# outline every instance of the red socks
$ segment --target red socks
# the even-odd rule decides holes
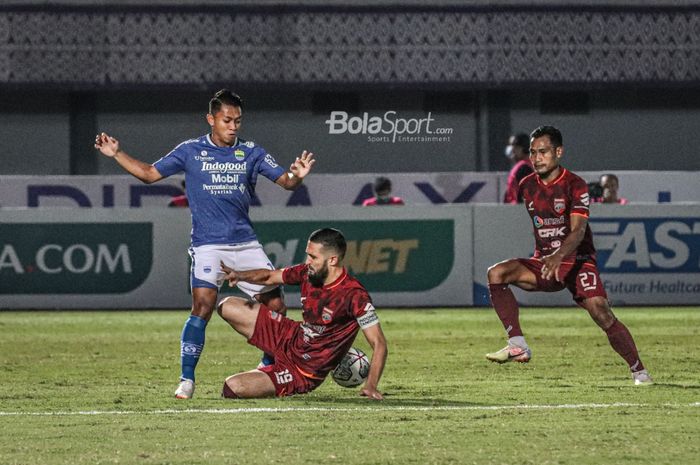
[[[519,308],[516,300],[512,292],[507,284],[488,284],[492,304],[504,327],[509,338],[523,335],[522,331],[519,324]]]
[[[632,372],[640,371],[645,368],[639,357],[637,349],[631,334],[624,324],[618,320],[615,320],[614,324],[605,330],[610,343],[613,348],[628,364]]]

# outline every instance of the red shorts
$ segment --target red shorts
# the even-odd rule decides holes
[[[580,302],[586,299],[594,297],[603,297],[607,299],[607,294],[595,263],[591,261],[584,260],[573,262],[562,262],[558,272],[559,282],[555,278],[549,279],[542,279],[541,274],[543,263],[538,259],[533,258],[525,259],[522,258],[517,260],[536,275],[537,283],[537,287],[534,291],[554,292],[567,288],[576,302]]]
[[[290,348],[296,339],[304,335],[299,323],[269,309],[261,304],[253,334],[248,343],[275,357],[275,363],[258,370],[267,374],[275,386],[275,394],[279,397],[307,393],[315,389],[323,382],[324,378],[318,378],[301,371],[295,362],[293,352]]]

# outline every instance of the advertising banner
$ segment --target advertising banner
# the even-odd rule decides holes
[[[393,186],[392,193],[401,197],[408,205],[433,205],[487,203],[501,203],[506,183],[506,173],[494,172],[438,172],[426,173],[409,173],[311,174],[295,192],[286,191],[266,179],[259,179],[251,207],[270,206],[303,207],[309,206],[360,205],[363,200],[373,196],[372,185],[376,177],[383,176],[390,178]],[[172,197],[182,194],[182,176],[174,176],[150,185],[144,184],[129,175],[111,175],[107,176],[0,176],[0,207],[68,207],[97,208],[128,207],[166,207]],[[620,195],[632,203],[697,202],[700,198],[699,172],[661,172],[620,171],[616,173],[620,181]],[[583,178],[589,182],[598,181],[601,172],[580,172]]]
[[[700,305],[700,205],[692,205],[622,206],[592,205],[590,224],[594,235],[599,271],[612,304],[623,305]],[[474,206],[475,242],[474,305],[489,305],[487,288],[486,271],[490,265],[509,258],[531,256],[534,249],[533,227],[523,206]],[[548,306],[572,305],[571,295],[566,290],[555,293],[532,293],[516,290],[516,299],[525,305]]]
[[[105,176],[0,176],[0,207],[73,207],[94,208],[129,207],[134,208],[167,206],[170,198],[185,193],[182,189],[183,176],[174,176],[147,186],[128,174]],[[453,203],[498,202],[499,173],[456,172],[452,173],[421,173],[381,174],[392,179],[393,193],[403,198],[407,204],[439,205]],[[311,174],[296,191],[289,192],[266,179],[260,178],[256,188],[252,207],[266,206],[280,206],[293,207],[343,205],[361,205],[363,200],[373,196],[372,185],[377,175],[369,174],[340,175],[326,174]]]
[[[189,285],[189,212],[185,209],[5,209],[0,227],[0,309],[25,308],[57,308],[74,309],[109,308],[189,308],[191,304]],[[345,263],[351,273],[361,280],[378,306],[471,306],[471,295],[465,291],[472,280],[471,216],[465,207],[428,208],[364,208],[344,207],[307,210],[268,208],[256,210],[253,219],[260,241],[275,267],[280,268],[304,261],[307,239],[311,232],[324,226],[342,229],[348,241]],[[289,307],[299,307],[298,287],[288,287],[285,291]],[[232,292],[224,286],[222,293]]]

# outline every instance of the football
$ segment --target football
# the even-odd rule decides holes
[[[336,368],[331,373],[332,379],[341,386],[350,388],[357,386],[363,383],[369,374],[370,364],[369,360],[366,354],[359,349],[352,347],[343,358]]]

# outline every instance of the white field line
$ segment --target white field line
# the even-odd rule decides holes
[[[134,410],[54,411],[35,412],[7,411],[0,411],[0,416],[79,416],[102,415],[150,415],[217,414],[275,413],[333,412],[361,412],[370,413],[392,411],[422,412],[445,411],[495,411],[518,410],[575,410],[621,408],[685,408],[700,407],[700,401],[686,404],[671,403],[657,404],[635,403],[592,403],[570,404],[536,404],[532,405],[524,404],[484,406],[383,406],[377,405],[362,407],[253,407],[202,409],[159,409],[138,411]]]

